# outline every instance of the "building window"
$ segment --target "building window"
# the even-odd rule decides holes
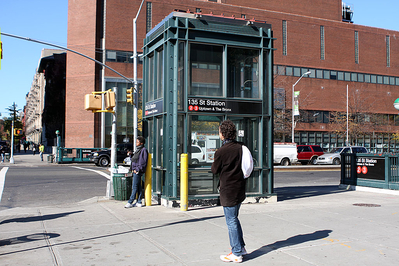
[[[316,78],[318,78],[322,79],[323,77],[323,70],[318,69],[317,71],[316,69]]]
[[[355,31],[355,63],[358,64],[359,64],[359,46],[358,31]]]
[[[283,36],[283,40],[282,38],[283,44],[283,55],[287,55],[287,21],[284,20],[282,21],[283,25],[282,23],[283,30],[282,28]]]
[[[294,67],[294,76],[299,77],[301,76],[301,69],[298,67]]]
[[[387,67],[390,67],[390,36],[386,36],[386,49],[387,63]]]
[[[347,81],[351,81],[350,74],[351,73],[345,72],[344,75],[344,80]]]
[[[152,2],[146,2],[146,32],[147,34],[150,30],[151,32],[152,26]]]
[[[106,61],[109,62],[114,62],[129,63],[133,63],[133,52],[125,51],[121,51],[107,50],[106,53]],[[142,64],[142,59],[139,58],[138,63],[141,64]]]
[[[325,39],[324,26],[320,26],[320,54],[321,60],[325,60]]]
[[[293,74],[293,67],[286,67],[286,75],[288,76],[292,76]]]

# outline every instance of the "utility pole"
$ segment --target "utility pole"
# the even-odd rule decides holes
[[[136,150],[136,145],[134,145],[135,142],[138,136],[137,127],[138,123],[137,112],[137,106],[138,102],[137,100],[138,96],[137,75],[137,60],[138,56],[137,51],[137,19],[140,13],[144,0],[142,0],[138,11],[135,18],[133,20],[133,52],[134,68],[133,79],[135,96],[134,105],[133,119],[134,133],[134,138],[132,142],[133,143],[134,151]]]

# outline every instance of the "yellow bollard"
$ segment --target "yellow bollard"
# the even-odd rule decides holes
[[[152,198],[152,154],[148,154],[148,158],[145,175],[145,182],[144,186],[145,194],[145,205],[147,206],[151,206]]]
[[[181,158],[180,163],[181,161],[180,174],[180,210],[183,211],[187,211],[188,209],[188,155],[186,154],[181,154]]]

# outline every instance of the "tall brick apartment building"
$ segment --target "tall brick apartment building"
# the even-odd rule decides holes
[[[392,104],[399,96],[399,32],[359,25],[352,23],[351,10],[339,0],[300,1],[294,0],[280,1],[276,0],[243,2],[238,0],[155,0],[145,1],[137,22],[139,54],[146,34],[173,10],[177,10],[230,17],[263,20],[272,25],[275,41],[274,64],[275,114],[275,140],[280,141],[291,141],[291,102],[292,86],[304,73],[311,71],[310,75],[305,75],[295,87],[295,91],[300,91],[299,102],[300,115],[296,117],[295,142],[302,144],[319,144],[326,148],[345,145],[346,111],[348,106],[351,120],[349,134],[351,143],[365,146],[376,151],[399,148],[399,142],[394,140],[391,133],[399,129],[399,118]],[[82,1],[70,0],[68,14],[68,47],[101,61],[129,78],[133,77],[133,21],[142,0],[88,0]],[[118,86],[119,92],[118,143],[128,138],[132,142],[132,107],[125,102],[125,90],[132,85],[106,68],[104,72],[100,65],[72,53],[68,53],[67,62],[65,146],[70,147],[89,147],[110,146],[111,117],[107,114],[102,117],[98,114],[93,114],[83,109],[84,94]],[[139,64],[138,77],[140,83],[142,76],[141,65]]]

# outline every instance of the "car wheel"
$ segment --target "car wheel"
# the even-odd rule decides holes
[[[200,164],[198,163],[200,162],[196,159],[192,159],[192,160],[191,164],[194,165]]]
[[[108,157],[104,156],[100,158],[99,161],[99,166],[105,167],[109,165],[110,161]]]
[[[340,163],[340,159],[338,158],[334,158],[333,161],[333,165],[339,165]]]
[[[309,163],[312,165],[316,165],[317,163],[316,159],[317,161],[317,157],[313,157],[310,161]]]
[[[289,159],[285,158],[283,158],[281,162],[281,165],[284,166],[288,166],[290,163]]]

